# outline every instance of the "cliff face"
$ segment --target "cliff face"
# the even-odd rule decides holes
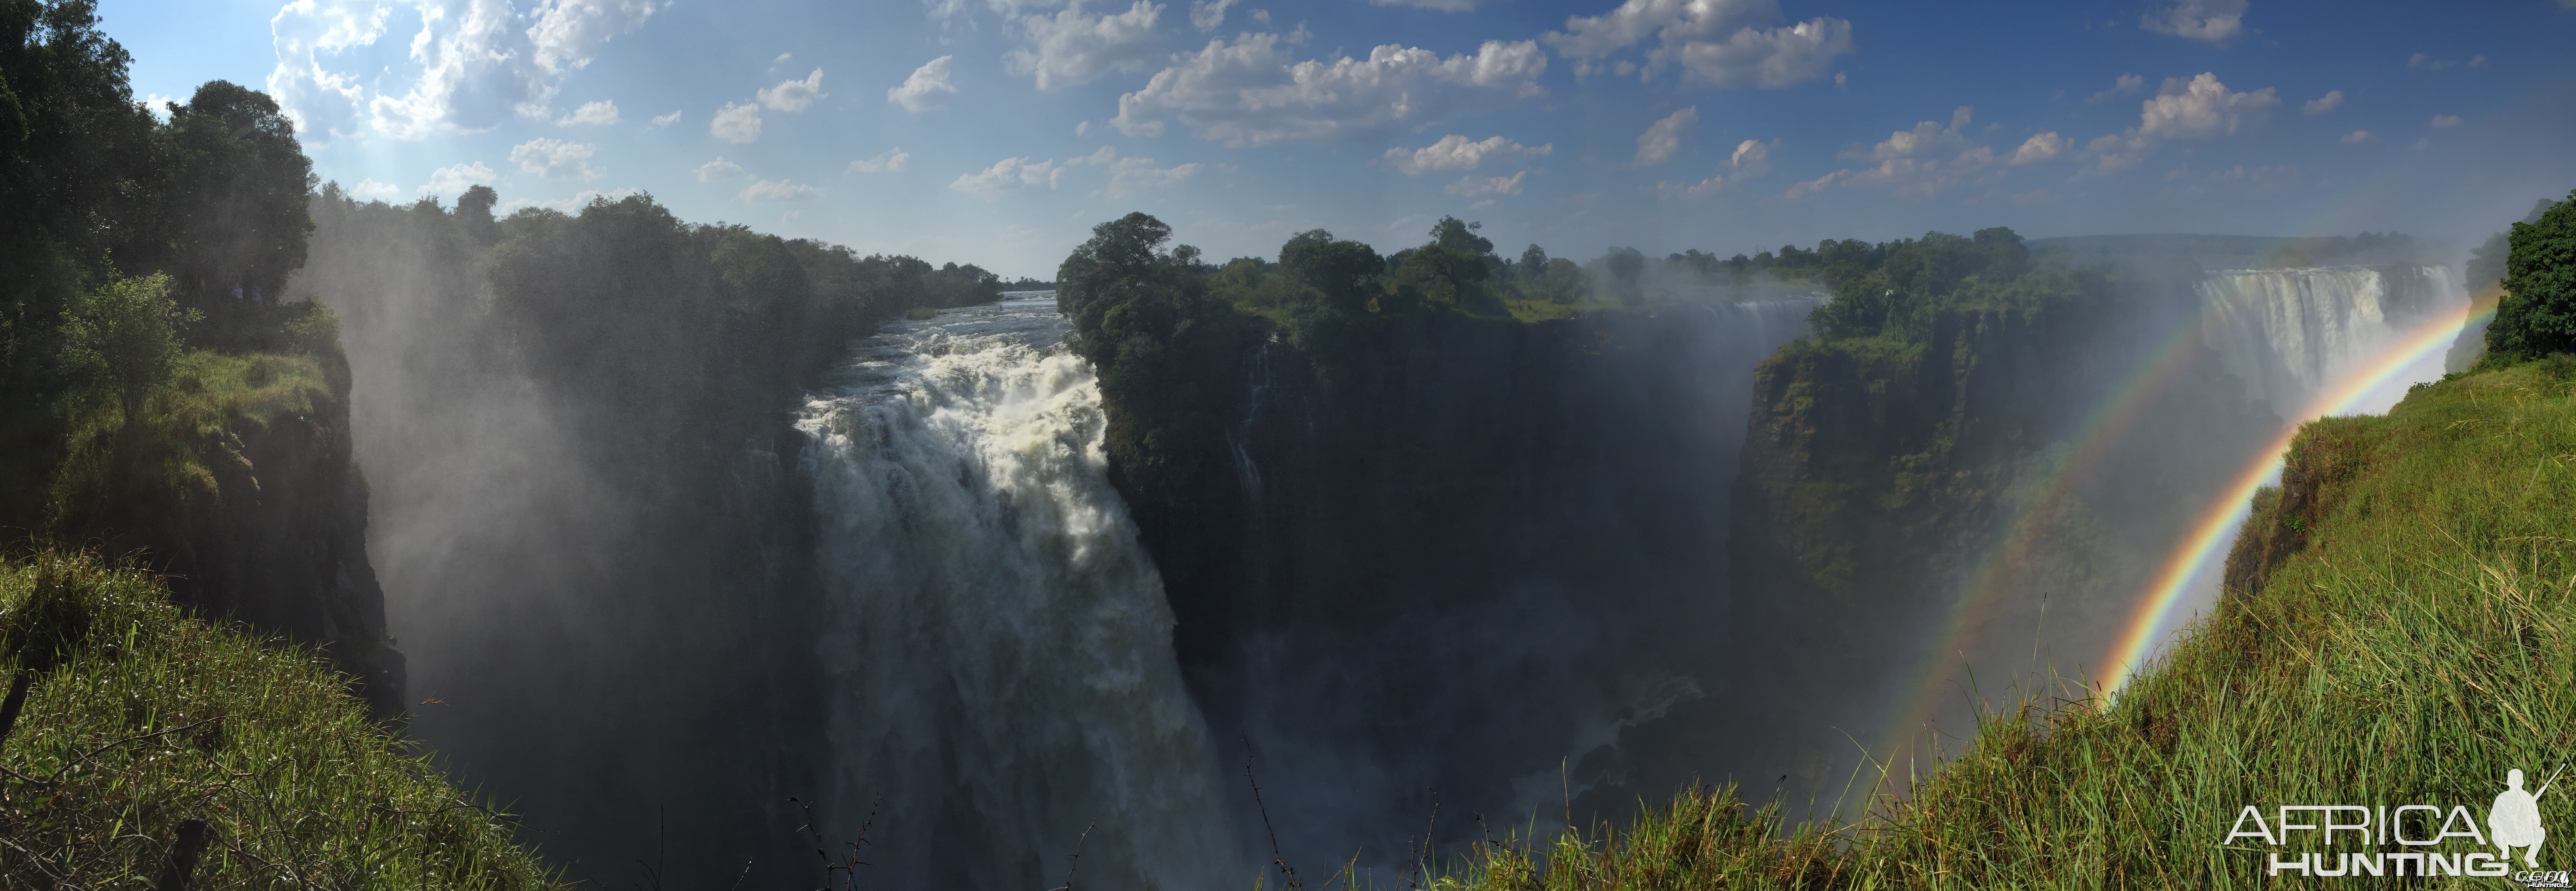
[[[1569,788],[1583,811],[1615,810],[1686,781],[1705,764],[1655,719],[1708,705],[1726,682],[1716,668],[1725,649],[1726,506],[1755,359],[1804,331],[1805,302],[1588,316],[1533,324],[1435,313],[1313,321],[1294,335],[1254,318],[1177,326],[1151,350],[1131,349],[1102,376],[1111,473],[1165,582],[1182,666],[1219,739],[1251,738],[1271,779],[1299,790],[1267,803],[1291,850],[1345,856],[1355,842],[1380,852],[1417,826],[1434,787],[1445,807],[1499,814],[1526,811],[1539,784],[1552,808]]]
[[[207,436],[198,458],[212,477],[212,496],[184,499],[162,527],[159,554],[165,558],[174,597],[205,615],[238,618],[260,633],[280,635],[297,644],[317,645],[341,670],[357,678],[371,713],[382,720],[404,712],[404,660],[386,629],[383,595],[365,549],[368,486],[354,459],[348,425],[350,378],[346,361],[335,345],[320,357],[327,391],[313,395],[305,412],[272,416],[234,414],[226,430]]]
[[[1759,366],[1730,519],[1736,674],[1747,679],[1746,708],[1775,720],[1812,728],[1810,739],[1746,757],[1805,775],[1818,764],[1814,753],[1851,744],[1830,727],[1877,734],[1928,670],[1966,689],[1968,665],[1991,695],[2039,654],[2067,676],[2078,673],[2133,585],[2185,517],[2170,492],[2202,490],[2276,423],[2190,339],[2173,345],[2190,303],[2188,287],[2132,282],[2115,294],[2010,309],[1965,307],[1942,310],[1919,343],[1875,338],[1794,343]],[[1898,720],[1941,720],[1949,733],[1966,729],[1940,708]]]

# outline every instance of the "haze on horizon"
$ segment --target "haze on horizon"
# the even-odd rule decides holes
[[[682,0],[413,0],[409,2],[104,0],[104,29],[133,53],[136,95],[177,100],[219,77],[273,93],[294,117],[318,174],[358,196],[402,203],[492,184],[509,210],[643,190],[687,218],[1045,278],[1094,223],[1137,209],[1158,215],[1212,258],[1273,254],[1288,234],[1320,227],[1388,249],[1413,244],[1443,214],[1480,221],[1499,248],[1539,243],[1558,256],[1591,257],[1612,245],[1734,254],[1840,237],[1876,240],[2007,225],[2030,237],[2138,232],[2321,235],[2392,229],[2468,246],[2576,181],[2576,59],[2559,50],[2576,29],[2576,0],[2441,6],[2240,0],[2103,0],[1974,12],[1944,5],[1762,0],[1348,0],[1308,5],[1261,0],[929,0],[914,2],[717,4]]]

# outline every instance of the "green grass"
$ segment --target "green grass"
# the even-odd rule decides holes
[[[242,438],[270,425],[312,412],[318,402],[334,399],[322,357],[308,354],[228,354],[194,349],[180,357],[170,386],[151,396],[140,424],[129,426],[111,400],[71,400],[65,407],[70,415],[67,446],[48,493],[54,520],[63,531],[111,526],[118,507],[215,496],[216,480],[205,461],[235,459]]]
[[[1469,889],[1904,888],[2242,888],[2268,884],[2260,841],[2220,846],[2241,808],[2305,804],[2465,805],[2481,826],[2508,769],[2524,769],[2533,787],[2576,752],[2576,382],[2576,361],[2557,358],[2421,387],[2387,416],[2335,418],[2309,424],[2292,445],[2293,474],[2308,481],[2296,499],[2265,491],[2239,542],[2237,560],[2253,559],[2268,540],[2276,554],[2257,594],[2231,590],[2216,610],[2115,699],[2106,701],[2079,684],[2025,692],[2016,708],[1988,716],[1957,757],[1848,826],[1785,826],[1775,808],[1753,809],[1725,790],[1692,790],[1635,823],[1534,843],[1504,840],[1451,859],[1435,886]],[[2542,867],[2568,869],[2576,832],[2576,770],[2539,802],[2552,836]],[[2422,884],[2507,887],[2503,879],[2436,878]],[[2348,835],[2338,849],[2305,842],[2282,851],[2359,850]],[[2436,851],[2477,851],[2462,841]]]
[[[445,782],[408,743],[367,719],[363,706],[318,656],[180,614],[155,576],[83,553],[48,550],[0,563],[0,630],[8,635],[8,674],[33,668],[35,683],[14,729],[0,745],[0,887],[149,888],[159,879],[181,820],[202,819],[211,830],[195,870],[194,888],[551,888],[560,885],[528,852],[512,845],[506,819]]]

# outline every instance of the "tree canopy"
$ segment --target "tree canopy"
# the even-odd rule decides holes
[[[2506,293],[2487,332],[2488,355],[2494,361],[2508,363],[2532,359],[2555,353],[2576,352],[2576,191],[2548,208],[2533,222],[2516,222],[2511,228],[2502,286]]]

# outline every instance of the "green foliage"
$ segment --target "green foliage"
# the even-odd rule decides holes
[[[2576,501],[2564,456],[2576,450],[2576,360],[2536,362],[2420,387],[2387,416],[2330,418],[2307,425],[2288,458],[2298,499],[2271,488],[2258,496],[2230,568],[2278,529],[2299,533],[2303,549],[2277,548],[2258,591],[2234,590],[2173,649],[2108,701],[2071,679],[2062,688],[2028,690],[2017,707],[1987,714],[1958,755],[1849,826],[1781,827],[1756,815],[1737,824],[1697,789],[1627,828],[1545,850],[1526,845],[1466,858],[1446,881],[1459,888],[1600,889],[1714,887],[1879,888],[2266,888],[2260,844],[2217,845],[2245,805],[2464,803],[2480,814],[2510,769],[2547,772],[2576,741]],[[2576,820],[2576,804],[2541,798],[2545,825]]]
[[[312,168],[295,138],[293,123],[269,96],[219,79],[201,86],[186,105],[170,105],[171,121],[156,132],[158,166],[167,178],[162,198],[161,236],[154,259],[173,276],[183,298],[201,305],[232,298],[235,289],[262,296],[279,293],[289,272],[303,266],[311,223],[307,210]]]
[[[2576,192],[2543,212],[2535,223],[2514,223],[2509,238],[2510,250],[2501,284],[2506,293],[2487,332],[2488,360],[2501,365],[2538,358],[2552,353],[2576,351]]]
[[[84,553],[48,550],[0,563],[0,630],[6,630],[10,667],[34,672],[36,680],[19,723],[0,751],[0,871],[13,887],[150,887],[159,879],[182,820],[203,820],[211,831],[189,887],[329,887],[552,888],[560,885],[529,852],[512,845],[508,818],[450,785],[408,743],[371,722],[342,677],[315,655],[181,615],[158,577]]]
[[[158,274],[144,277],[112,279],[84,298],[64,319],[64,366],[112,394],[123,424],[130,429],[140,420],[145,401],[167,383],[181,349],[178,327],[199,317],[194,311],[182,312],[171,297],[169,277]]]
[[[1813,269],[1833,286],[1830,300],[1810,315],[1816,338],[1827,341],[1886,336],[1917,343],[1927,334],[1932,316],[1956,308],[2026,308],[2079,293],[2101,294],[2108,288],[2103,276],[2050,265],[2035,269],[2019,235],[1999,226],[1964,237],[1938,232],[1873,246],[1827,240],[1813,256],[1799,252],[1799,268]]]

